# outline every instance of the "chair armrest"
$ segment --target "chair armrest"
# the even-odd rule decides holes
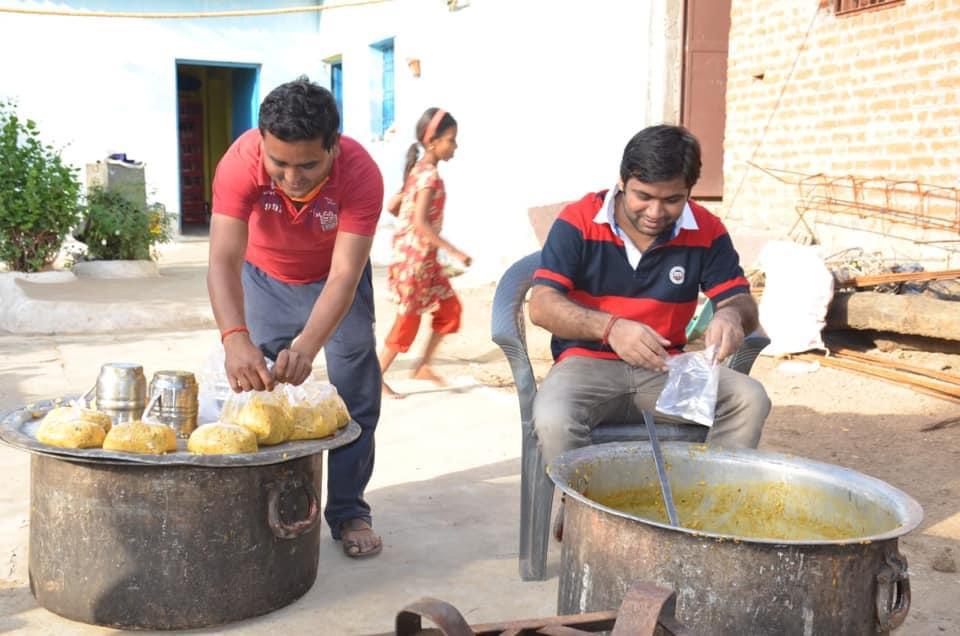
[[[735,370],[748,376],[755,361],[761,350],[771,343],[769,338],[761,332],[755,331],[747,336],[739,349],[725,360],[725,365]]]
[[[521,413],[522,422],[529,422],[532,417],[532,406],[537,387],[526,344],[524,312],[523,305],[532,281],[532,277],[540,262],[540,251],[521,258],[507,269],[496,288],[492,310],[492,340],[501,348],[508,360],[516,384]]]

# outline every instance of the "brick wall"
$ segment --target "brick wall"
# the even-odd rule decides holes
[[[857,201],[852,184],[857,182],[860,201],[879,208],[918,211],[939,225],[958,218],[951,192],[940,190],[920,198],[915,184],[892,182],[919,182],[952,189],[960,187],[960,0],[906,0],[903,4],[842,16],[834,15],[831,0],[733,0],[729,49],[724,166],[725,181],[723,211],[730,222],[787,232],[797,219],[796,205],[804,199],[796,182],[816,173],[837,177],[829,191],[825,179],[806,179],[808,195]],[[858,247],[883,250],[888,256],[957,263],[960,252],[960,230],[919,229],[871,209],[858,216],[820,210],[831,205],[807,202],[814,209],[804,215],[820,242],[833,248]],[[749,162],[775,172],[773,176]]]

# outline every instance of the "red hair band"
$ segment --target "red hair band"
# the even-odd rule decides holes
[[[438,126],[447,112],[439,108],[437,110],[431,119],[425,131],[422,142],[425,147],[436,134]]]

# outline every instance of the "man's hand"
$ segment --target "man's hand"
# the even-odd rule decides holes
[[[253,390],[272,390],[275,385],[275,381],[268,370],[262,353],[259,348],[254,345],[247,334],[243,333],[230,334],[224,341],[225,359],[225,367],[229,383],[232,390],[237,393]]]
[[[309,377],[312,371],[312,362],[315,356],[310,354],[302,349],[296,339],[288,349],[282,350],[278,355],[273,370],[274,378],[279,382],[285,382],[295,385],[300,385]]]
[[[743,342],[745,336],[740,315],[737,311],[731,308],[720,308],[715,313],[704,335],[706,346],[716,345],[716,361],[721,362],[739,349]]]
[[[667,357],[665,347],[670,345],[670,341],[663,337],[653,329],[644,323],[621,318],[616,320],[608,335],[607,341],[615,353],[626,362],[632,366],[645,368],[655,371],[667,371],[666,361]]]

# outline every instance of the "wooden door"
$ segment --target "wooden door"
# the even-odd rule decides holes
[[[730,22],[731,0],[686,0],[685,17],[685,41],[683,75],[682,123],[697,136],[701,144],[703,166],[700,179],[693,189],[693,196],[702,199],[723,198],[723,152],[726,98],[727,57]]]

